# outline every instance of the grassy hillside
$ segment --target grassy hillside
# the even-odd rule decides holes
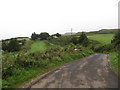
[[[119,29],[101,29],[103,30],[95,31],[88,32],[85,34],[113,34],[117,33]]]
[[[101,43],[101,45],[105,45],[110,44],[112,39],[113,39],[114,34],[96,34],[92,35],[89,35],[88,37],[89,39],[97,41]]]
[[[46,41],[34,41],[31,46],[31,50],[30,48],[29,52],[40,51],[44,51],[45,50],[47,46],[45,42]]]
[[[17,37],[17,40],[30,40],[30,38],[26,37]]]
[[[118,30],[120,30],[120,29],[102,29],[103,30],[95,31],[85,32],[87,36],[88,35],[101,34],[113,34],[118,33]],[[77,34],[76,32],[76,35],[80,35],[81,33],[82,32],[78,32]]]

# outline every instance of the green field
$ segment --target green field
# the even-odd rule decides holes
[[[19,38],[16,40],[31,40],[28,38]]]
[[[46,41],[34,41],[31,46],[31,50],[30,48],[29,52],[40,51],[44,51],[47,47],[46,43],[44,42]]]
[[[17,37],[17,40],[30,40],[30,38],[24,37]]]
[[[97,41],[101,43],[101,45],[105,45],[110,44],[112,39],[113,39],[114,34],[97,34],[93,35],[87,36],[89,39]]]

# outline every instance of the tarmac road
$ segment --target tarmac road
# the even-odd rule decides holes
[[[94,54],[85,58],[78,60],[75,61],[63,66],[59,69],[51,74],[47,76],[32,86],[30,87],[33,88],[118,88],[118,78],[116,74],[112,71],[108,63],[109,57],[108,59],[108,55],[104,54]]]

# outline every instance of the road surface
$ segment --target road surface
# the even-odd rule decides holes
[[[80,60],[75,61],[65,65],[66,66],[63,66],[59,69],[41,80],[32,86],[30,87],[33,88],[118,88],[118,78],[116,74],[112,71],[108,63],[108,55],[104,54],[94,54]]]

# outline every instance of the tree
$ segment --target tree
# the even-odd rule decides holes
[[[117,31],[119,32],[115,34],[113,40],[111,40],[112,45],[115,47],[118,47],[116,48],[120,50],[120,31]]]
[[[85,33],[83,32],[82,32],[79,38],[78,42],[81,44],[85,45],[86,46],[87,45],[89,41]]]
[[[61,34],[57,33],[50,36],[51,39],[61,37],[59,36],[63,36]]]
[[[120,44],[120,31],[117,33],[116,33],[112,41],[111,42],[111,43],[115,43],[115,45],[116,45]]]
[[[60,37],[61,35],[62,34],[56,33],[55,36]]]
[[[8,43],[6,41],[2,40],[2,49],[3,51],[7,51],[8,47]]]
[[[42,32],[44,33],[40,33],[39,38],[42,40],[47,40],[48,39],[50,35],[46,32]]]
[[[8,52],[12,52],[19,51],[20,50],[20,46],[17,40],[13,38],[9,40],[11,41],[8,43],[8,50],[7,48]]]
[[[36,40],[37,39],[37,35],[34,31],[34,33],[32,33],[31,38],[32,40]]]

